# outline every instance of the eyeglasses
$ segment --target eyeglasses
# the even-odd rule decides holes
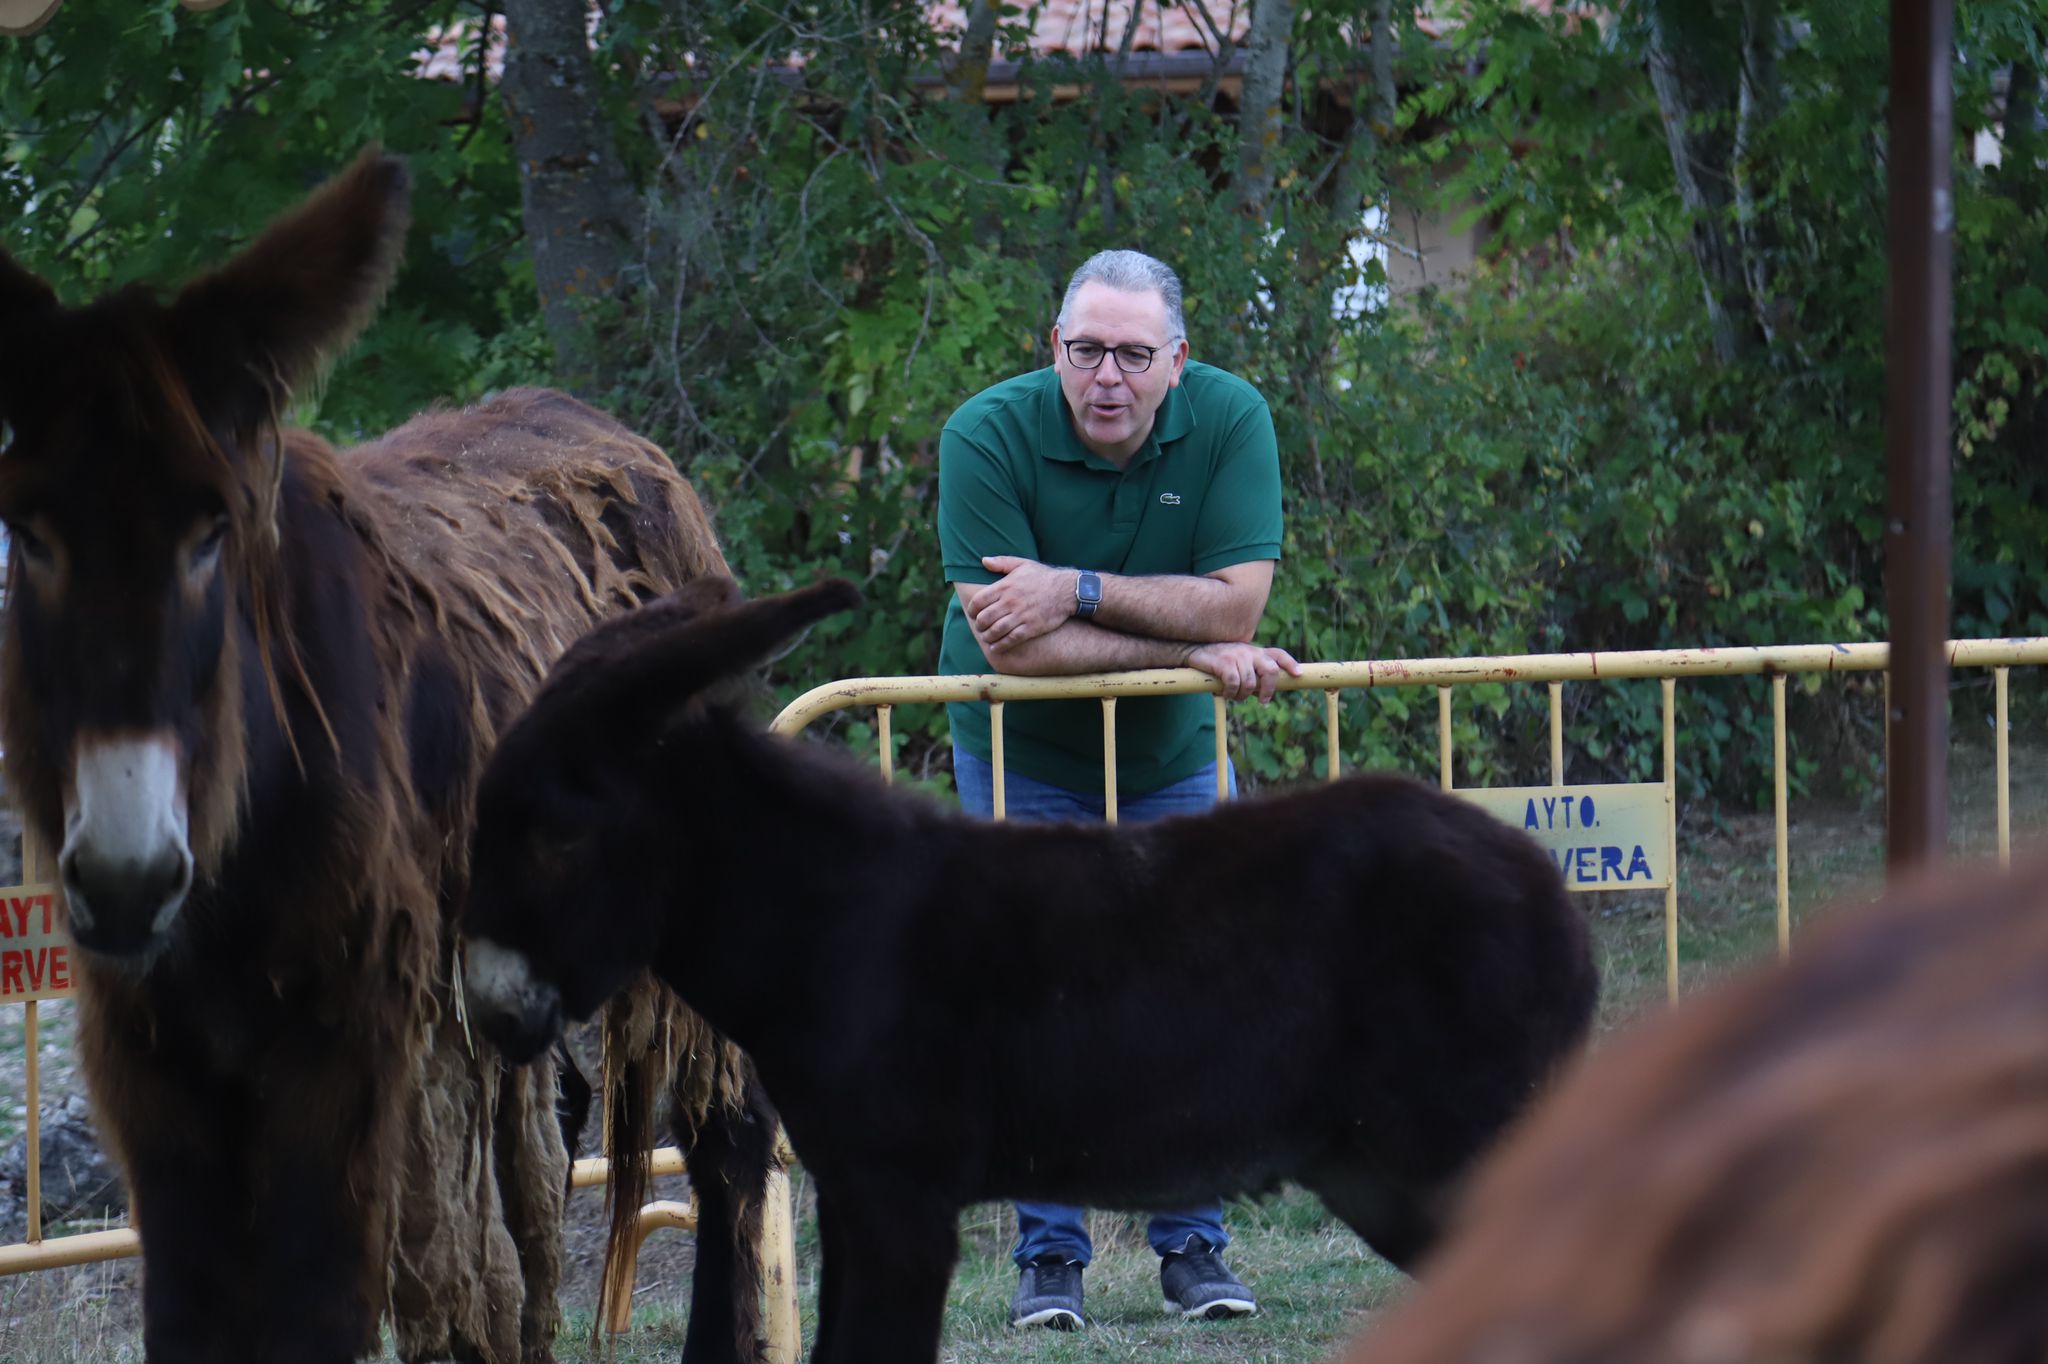
[[[1113,354],[1118,369],[1129,374],[1143,373],[1151,366],[1155,353],[1162,348],[1131,343],[1108,348],[1098,342],[1086,340],[1063,341],[1069,363],[1079,370],[1094,370],[1099,368],[1107,354]]]

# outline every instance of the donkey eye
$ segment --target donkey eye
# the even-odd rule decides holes
[[[217,560],[228,528],[228,518],[223,515],[215,518],[193,549],[190,560],[190,570],[196,573],[203,572],[211,568]]]
[[[15,437],[15,430],[10,422],[0,418],[0,454],[4,454],[12,447]]]
[[[8,532],[21,551],[26,562],[39,566],[47,566],[52,560],[51,551],[47,543],[26,526],[9,524]]]

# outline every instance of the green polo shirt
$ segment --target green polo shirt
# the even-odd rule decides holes
[[[1282,534],[1281,489],[1276,438],[1267,402],[1248,382],[1214,367],[1191,360],[1157,412],[1152,434],[1123,470],[1089,450],[1078,439],[1054,369],[1046,368],[998,384],[967,401],[946,424],[941,437],[938,527],[947,582],[984,585],[998,578],[979,562],[984,555],[1017,555],[1046,563],[1126,575],[1202,575],[1240,562],[1279,558]],[[1119,793],[1140,796],[1191,776],[1214,757],[1213,700],[1208,694],[1121,700],[1116,708]],[[1035,779],[1080,791],[1100,791],[1103,773],[1101,707],[1095,700],[1026,702],[1005,708],[1005,766]],[[973,637],[957,592],[946,607],[939,672],[949,675],[995,672]],[[986,760],[991,757],[988,706],[978,702],[948,705],[954,743]]]

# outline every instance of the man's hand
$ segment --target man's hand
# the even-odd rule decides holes
[[[1225,642],[1199,645],[1188,654],[1186,665],[1214,675],[1223,685],[1223,695],[1228,700],[1241,700],[1255,693],[1262,702],[1270,702],[1276,693],[1281,674],[1300,677],[1302,667],[1287,651],[1274,647]]]
[[[986,569],[1004,575],[996,582],[981,587],[964,602],[964,608],[987,650],[1010,649],[1055,630],[1074,615],[1077,570],[1054,568],[1020,556],[985,556],[981,562]]]

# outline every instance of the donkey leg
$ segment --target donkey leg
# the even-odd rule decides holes
[[[682,1357],[683,1364],[758,1364],[762,1357],[761,1280],[758,1246],[764,1198],[779,1120],[749,1063],[743,1103],[737,1111],[716,1103],[693,1133],[678,1119],[675,1135],[685,1157],[697,1219],[697,1243],[690,1310]]]
[[[563,1145],[572,1166],[577,1157],[593,1101],[593,1089],[565,1040],[558,1040],[553,1050],[557,1081],[554,1109]],[[565,1194],[568,1187],[565,1176]]]
[[[132,1202],[142,1241],[143,1348],[149,1364],[227,1364],[241,1355],[244,1324],[238,1319],[246,1286],[239,1281],[248,1266],[249,1248],[233,1209],[246,1206],[246,1191],[221,1159],[200,1154],[180,1159],[180,1153],[151,1152],[138,1156],[128,1172]]]
[[[300,1361],[304,1364],[346,1364],[377,1350],[379,1301],[370,1284],[384,1279],[379,1253],[361,1207],[328,1163],[316,1155],[310,1159],[286,1159],[267,1162],[255,1236],[255,1273],[249,1319],[239,1325],[247,1340],[245,1358],[256,1361]]]
[[[569,1154],[564,1150],[555,1097],[557,1084],[551,1057],[522,1068],[507,1068],[500,1077],[493,1131],[498,1185],[505,1226],[517,1248],[523,1295],[520,1301],[520,1358],[523,1364],[552,1364],[554,1339],[561,1319],[558,1297],[562,1268],[564,1203],[571,1176]]]
[[[821,1300],[820,1339],[811,1364],[865,1364],[869,1361],[888,1361],[892,1364],[923,1364],[937,1360],[947,1288],[957,1255],[958,1206],[921,1196],[910,1181],[892,1181],[834,1193],[832,1206],[836,1225],[826,1240],[827,1297]]]
[[[824,1364],[833,1357],[835,1333],[845,1312],[843,1301],[848,1267],[859,1252],[858,1247],[850,1245],[842,1234],[843,1224],[834,1202],[821,1184],[816,1189],[820,1254],[819,1289],[816,1327],[812,1345],[811,1364]]]

